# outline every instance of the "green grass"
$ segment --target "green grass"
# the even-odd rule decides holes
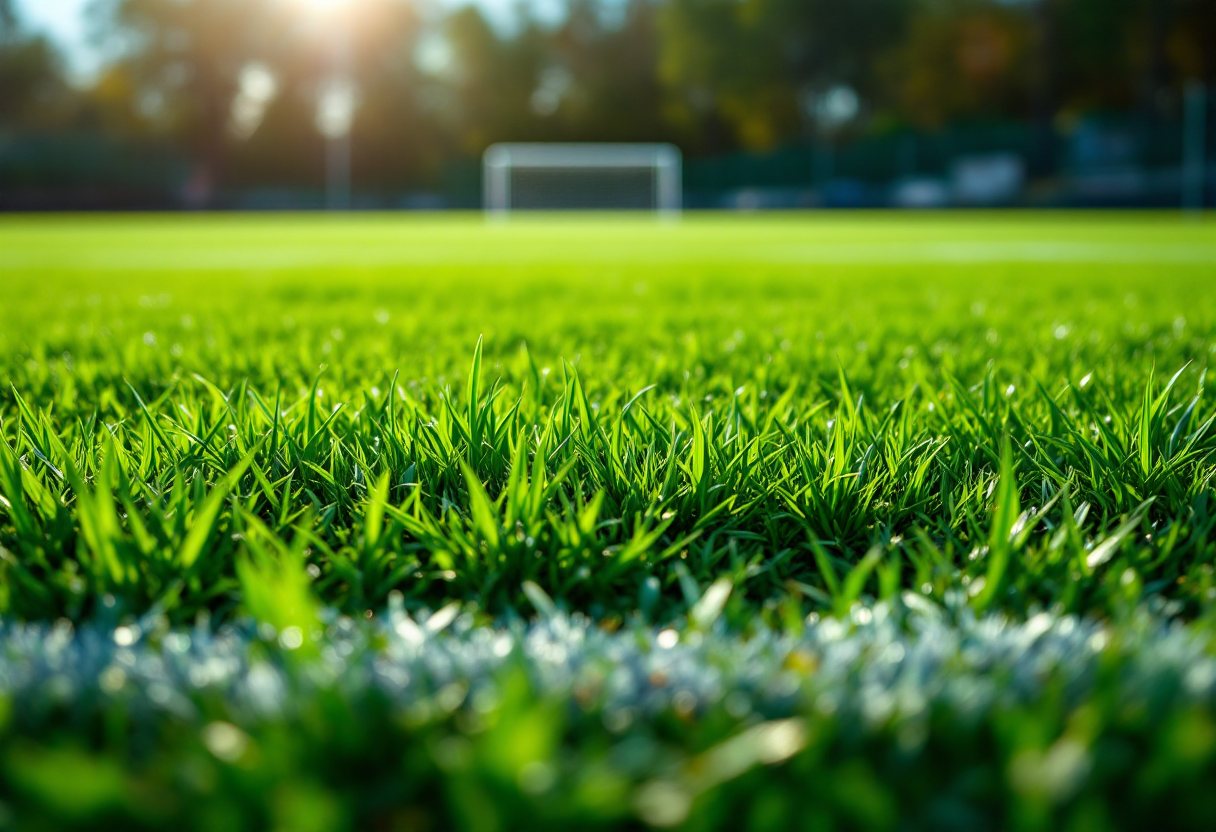
[[[106,595],[134,615],[155,607],[186,621],[205,608],[224,617],[242,602],[237,566],[245,559],[289,553],[306,561],[320,599],[350,613],[379,609],[394,589],[412,605],[462,600],[487,611],[530,610],[519,589],[530,580],[566,607],[602,616],[627,613],[656,578],[655,616],[672,616],[721,576],[735,584],[733,615],[749,621],[756,608],[793,618],[910,588],[935,596],[965,587],[978,605],[1023,613],[1040,606],[1108,616],[1146,592],[1178,599],[1192,616],[1202,612],[1213,589],[1213,402],[1202,394],[1216,323],[1214,226],[1159,218],[993,217],[687,219],[683,224],[535,222],[488,228],[478,219],[397,218],[9,219],[0,228],[0,253],[9,288],[0,323],[0,434],[1,613],[26,619],[87,618]]]
[[[1043,610],[1105,622],[1101,642],[1130,639],[1148,608],[1202,636],[1216,619],[1216,403],[1203,387],[1216,347],[1216,225],[1163,215],[926,215],[688,217],[681,223],[543,218],[491,226],[474,216],[0,218],[0,620],[131,627],[183,633],[197,622],[261,622],[263,639],[249,649],[296,667],[334,647],[317,623],[446,608],[472,628],[578,612],[602,629],[652,639],[651,625],[701,639],[798,638],[830,619],[854,623],[882,603],[1023,622]],[[787,813],[849,828],[948,827],[927,795],[955,794],[970,820],[1014,829],[1064,821],[1099,828],[1153,815],[1155,778],[1205,778],[1216,739],[1174,749],[1174,733],[1214,738],[1210,698],[1150,713],[1115,656],[1084,694],[1049,679],[1016,707],[998,698],[969,723],[947,707],[914,754],[899,723],[867,729],[814,712],[815,737],[767,796],[748,804],[746,784],[706,790],[680,817],[697,829]],[[404,728],[393,708],[329,692],[279,720],[194,694],[200,714],[243,724],[267,755],[226,767],[215,787],[177,794],[187,818],[196,799],[265,819],[282,809],[338,819],[317,829],[376,825],[375,796],[319,760],[367,752],[371,736],[389,735],[412,756],[384,764],[444,792],[428,825],[507,829],[535,810],[524,780],[474,782],[444,766],[444,731],[476,748],[471,771],[496,772],[495,741],[459,714]],[[175,789],[148,772],[194,768],[199,729],[172,721],[140,752],[104,708],[74,723],[17,719],[0,739],[15,802],[57,826],[179,816],[137,811],[140,788]],[[575,783],[634,738],[538,715],[555,702],[534,691],[500,714],[505,735],[543,729]],[[693,772],[755,719],[711,714],[685,728],[677,711],[649,725],[674,767]],[[1066,767],[1076,741],[1087,749],[1094,779],[1057,802],[1019,804],[1019,759]],[[653,771],[602,806],[577,799],[548,818],[553,824],[628,825],[669,775]],[[50,772],[60,763],[93,772],[113,799],[68,818]],[[796,812],[797,778],[840,778],[841,811]],[[1130,788],[1125,762],[1151,746],[1164,762],[1120,814],[1101,802]],[[283,776],[308,780],[336,802],[311,808],[267,784]],[[495,806],[491,821],[465,814],[466,793]],[[426,794],[384,788],[393,800],[430,806]],[[916,778],[911,768],[936,759],[941,779]],[[345,746],[325,726],[345,721],[355,737]]]

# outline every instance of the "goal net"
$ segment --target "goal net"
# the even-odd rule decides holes
[[[672,145],[656,144],[496,144],[487,150],[484,157],[483,193],[485,209],[492,214],[503,214],[514,211],[654,211],[664,214],[679,213],[682,205],[682,163],[680,151]]]

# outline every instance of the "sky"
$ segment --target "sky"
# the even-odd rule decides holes
[[[96,69],[99,57],[88,41],[83,9],[91,0],[17,0],[15,5],[23,23],[29,27],[47,33],[58,43],[75,76],[86,77]]]
[[[93,0],[16,0],[15,4],[22,21],[30,28],[46,33],[60,46],[74,77],[86,81],[97,69],[101,59],[95,47],[90,45],[84,11]],[[517,0],[441,0],[446,4],[455,5],[472,1],[484,8],[490,18],[504,25],[508,23]],[[528,0],[542,17],[553,12],[561,0]]]

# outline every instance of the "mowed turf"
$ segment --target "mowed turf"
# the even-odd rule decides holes
[[[522,219],[492,225],[475,216],[0,217],[0,828],[242,830],[754,830],[1207,829],[1216,810],[1216,405],[1204,387],[1216,344],[1216,225],[1167,215],[803,215],[741,217]]]
[[[565,608],[611,618],[639,608],[663,620],[686,610],[708,583],[727,577],[735,588],[728,613],[742,624],[761,611],[774,623],[912,589],[934,598],[965,590],[977,606],[1024,614],[1043,607],[1107,616],[1149,594],[1174,599],[1193,617],[1216,595],[1213,486],[1216,405],[1202,390],[1216,341],[1216,226],[1165,216],[948,215],[691,217],[673,225],[639,219],[530,219],[490,225],[480,218],[398,216],[10,218],[0,223],[4,302],[0,309],[0,614],[23,619],[88,618],[104,598],[129,615],[155,608],[182,622],[206,609],[225,618],[242,607],[241,564],[278,556],[299,560],[321,601],[349,613],[380,609],[395,589],[410,607],[458,600],[491,615],[532,611],[520,588],[531,581]]]

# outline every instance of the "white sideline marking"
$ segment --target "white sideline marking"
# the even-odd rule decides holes
[[[646,241],[623,246],[592,242],[567,248],[559,244],[548,250],[527,245],[450,246],[433,244],[389,245],[296,245],[288,247],[236,246],[222,248],[168,249],[60,250],[0,252],[0,268],[32,271],[70,269],[135,271],[162,270],[172,271],[272,269],[322,267],[371,267],[425,265],[470,265],[570,263],[759,263],[795,265],[879,264],[1091,263],[1096,264],[1216,264],[1216,244],[1190,243],[1115,243],[942,241],[919,243],[778,243],[770,245],[751,243],[698,246],[667,246]]]

